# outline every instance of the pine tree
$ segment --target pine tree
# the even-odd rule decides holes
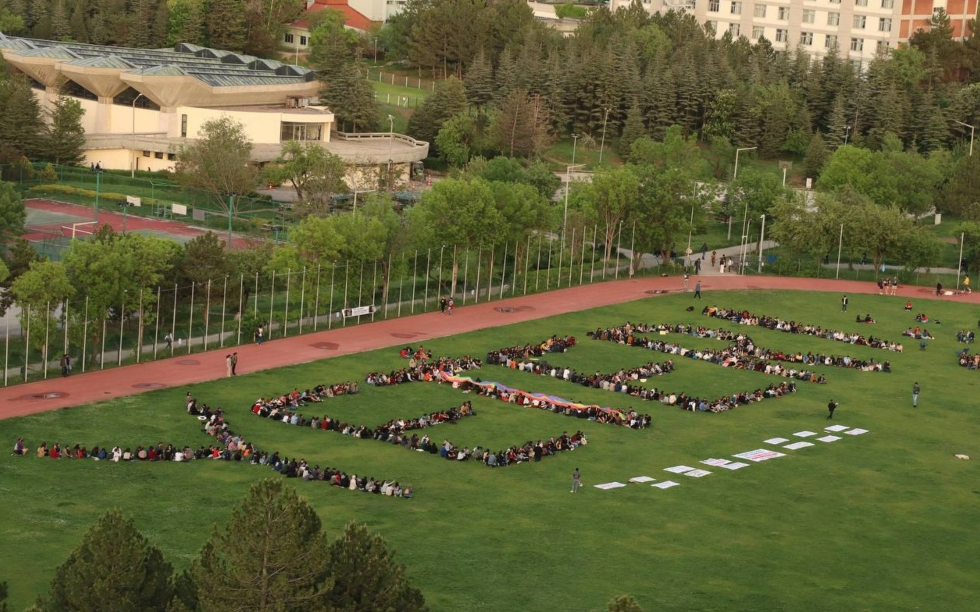
[[[405,576],[404,567],[395,561],[385,542],[379,535],[370,533],[366,527],[352,522],[345,529],[343,535],[330,546],[328,571],[334,582],[327,595],[333,611],[340,612],[384,612],[395,609],[399,612],[424,612],[428,610],[421,592],[410,584]]]
[[[228,525],[213,532],[190,572],[201,612],[223,612],[227,610],[250,610],[254,612],[318,612],[326,610],[325,594],[333,586],[330,577],[330,550],[318,516],[309,503],[281,479],[264,479],[253,485],[240,506],[234,512]]]
[[[414,137],[432,143],[445,121],[458,114],[467,111],[467,100],[463,82],[453,76],[440,82],[437,86],[435,92],[426,99],[409,120],[408,133]]]
[[[618,149],[621,157],[625,159],[629,154],[631,146],[635,140],[646,135],[646,129],[643,123],[643,119],[638,100],[639,99],[635,98],[627,113],[622,135],[619,142]]]
[[[65,0],[56,0],[52,3],[51,14],[51,34],[55,40],[66,40],[71,38],[71,29],[69,19],[69,15],[66,6]]]
[[[0,162],[12,162],[22,157],[35,158],[40,151],[43,126],[40,108],[28,80],[23,77],[15,77],[0,81]]]
[[[42,612],[102,612],[109,609],[118,612],[165,612],[171,596],[170,579],[172,568],[163,558],[161,551],[147,541],[130,518],[125,517],[118,509],[106,513],[85,535],[80,545],[56,571],[47,597],[41,600],[40,608]]]
[[[55,164],[62,165],[78,165],[84,160],[85,132],[81,122],[85,111],[77,100],[63,96],[55,102],[55,107],[51,114],[51,120],[45,132],[42,158]]]
[[[74,3],[69,22],[70,32],[71,38],[78,42],[87,43],[90,39],[88,32],[86,19],[85,4],[83,1],[79,0]]]
[[[162,47],[166,45],[168,33],[169,11],[167,0],[156,0],[152,19],[150,47]]]
[[[834,101],[831,112],[828,119],[828,131],[826,139],[827,146],[832,150],[844,144],[845,138],[849,136],[847,128],[848,126],[845,111],[843,96],[838,96]]]
[[[816,179],[820,174],[829,157],[829,153],[825,142],[821,133],[819,131],[814,133],[811,139],[804,158],[804,171],[806,177]]]
[[[247,26],[243,0],[211,0],[205,18],[205,27],[208,46],[213,48],[232,51],[241,51],[244,47],[246,42]]]
[[[464,77],[464,84],[468,101],[482,113],[487,104],[493,100],[495,86],[492,67],[486,58],[485,52],[481,49],[471,63]]]

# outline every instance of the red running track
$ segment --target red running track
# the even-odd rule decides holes
[[[656,291],[671,292],[682,290],[680,277],[654,277],[614,281],[558,290],[546,293],[459,307],[451,317],[434,312],[265,342],[260,349],[254,344],[222,349],[78,375],[65,379],[52,371],[49,379],[0,389],[0,419],[26,415],[142,393],[155,388],[176,387],[225,377],[225,356],[231,349],[239,352],[238,372],[243,374],[382,348],[422,342],[435,338],[652,297]],[[706,303],[711,302],[711,291],[747,289],[768,289],[877,294],[877,284],[869,282],[780,277],[733,276],[705,276],[701,281]],[[943,299],[980,304],[980,293],[939,298],[928,287],[899,287],[898,295],[915,299]]]

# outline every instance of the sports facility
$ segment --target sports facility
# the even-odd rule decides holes
[[[215,523],[226,522],[248,485],[273,473],[269,463],[206,457],[183,461],[122,461],[36,457],[37,446],[127,448],[167,446],[195,451],[215,444],[199,414],[187,414],[187,394],[209,410],[222,409],[230,429],[268,456],[411,489],[411,499],[352,490],[298,475],[291,481],[317,509],[329,535],[355,517],[389,542],[433,610],[596,610],[626,592],[648,610],[973,610],[980,580],[973,568],[980,431],[970,390],[977,383],[972,336],[980,311],[977,295],[937,298],[919,287],[902,287],[897,296],[878,295],[874,283],[722,275],[703,279],[703,299],[695,300],[676,277],[631,279],[461,307],[451,315],[435,312],[238,347],[237,376],[226,377],[227,349],[0,389],[0,441],[25,440],[28,456],[0,455],[0,491],[7,502],[0,523],[0,561],[13,609],[23,609],[38,595],[83,533],[107,508],[121,507],[179,570],[190,566]],[[277,407],[267,400],[322,387],[339,391]],[[418,443],[377,438],[411,420]],[[573,493],[573,471],[581,473],[582,486]]]

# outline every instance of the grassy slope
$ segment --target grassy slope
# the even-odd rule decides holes
[[[295,483],[318,509],[331,535],[352,518],[367,522],[392,544],[435,610],[596,609],[617,593],[632,592],[648,610],[961,610],[973,608],[980,577],[973,571],[977,462],[953,459],[957,451],[976,456],[977,425],[969,403],[978,375],[955,366],[955,330],[973,325],[975,311],[952,303],[920,304],[916,308],[944,321],[928,350],[893,355],[851,346],[847,353],[892,358],[892,375],[827,369],[828,386],[802,385],[798,395],[719,415],[692,414],[646,402],[639,407],[654,414],[654,429],[632,432],[476,399],[477,417],[429,431],[433,439],[498,446],[585,426],[592,442],[588,447],[534,464],[495,470],[472,464],[458,465],[377,443],[295,429],[246,415],[248,401],[272,391],[358,377],[369,370],[394,368],[401,362],[390,350],[198,385],[192,392],[207,402],[229,407],[232,426],[260,444],[319,462],[414,483],[418,495],[411,501],[387,500],[310,483]],[[177,567],[187,567],[215,522],[224,522],[250,482],[270,474],[263,468],[215,463],[128,465],[12,458],[0,455],[0,492],[6,507],[0,523],[0,573],[11,582],[14,609],[21,609],[40,591],[83,532],[106,507],[125,508]],[[198,445],[206,440],[180,408],[183,388],[101,404],[0,422],[0,441],[16,439],[135,445],[164,440]],[[664,467],[759,448],[765,438],[824,427],[828,397],[841,401],[837,422],[871,429],[871,434],[803,450],[735,472],[720,471],[665,492],[637,485],[607,493],[590,487],[573,497],[567,491],[571,469],[581,467],[587,485],[644,474],[665,479]],[[489,348],[566,332],[584,339],[586,330],[627,320],[704,322],[698,314],[684,312],[686,296],[675,295],[431,342],[436,354],[482,353]],[[854,313],[870,310],[880,323],[858,329],[894,339],[911,323],[900,298],[853,297],[849,316],[838,313],[836,294],[754,292],[707,295],[726,305],[852,330]],[[332,400],[310,411],[371,423],[460,403],[464,397],[446,387],[416,385],[364,391],[359,397]],[[649,382],[665,388],[717,394],[768,385],[767,377],[682,360],[674,374]],[[553,361],[575,367],[604,369],[662,359],[663,355],[585,339],[581,346]],[[628,405],[627,398],[496,368],[486,368],[481,377],[611,405]],[[755,329],[751,334],[764,346],[845,353],[844,345]],[[914,378],[924,386],[919,409],[912,411],[908,393]]]

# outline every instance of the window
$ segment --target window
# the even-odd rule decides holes
[[[859,7],[867,7],[868,5],[868,0],[855,0],[855,5]]]
[[[187,138],[187,132],[188,114],[181,114],[181,138]]]
[[[154,156],[156,159],[163,159],[164,157],[164,153],[162,152],[156,152],[155,151]]]
[[[884,32],[890,32],[892,29],[892,18],[879,18],[879,31]]]
[[[894,7],[894,0],[881,0],[881,7],[885,9],[893,9]]]
[[[826,35],[825,40],[825,48],[830,49],[836,48],[838,44],[838,39],[837,35]]]
[[[778,19],[784,21],[788,20],[790,11],[789,7],[779,7],[778,12]]]
[[[302,46],[306,46],[308,41],[307,36],[300,36],[300,45]]]
[[[765,18],[766,14],[767,6],[764,4],[756,4],[754,8],[754,16],[760,18]]]
[[[736,15],[740,15],[742,11],[742,1],[732,1],[730,10],[731,14]]]
[[[841,4],[841,0],[830,0],[830,3],[833,4]]]
[[[813,33],[809,32],[801,32],[800,37],[800,44],[807,46],[812,46],[813,40]]]
[[[284,42],[287,43],[292,44],[294,41],[294,35],[291,33],[286,33],[284,36]]]
[[[708,12],[719,12],[720,8],[720,0],[710,0],[708,7]]]
[[[752,40],[758,40],[764,36],[764,26],[754,26],[752,33]]]
[[[729,23],[728,31],[733,38],[737,38],[740,33],[740,25],[737,23]]]
[[[840,22],[840,13],[834,12],[829,12],[827,19],[827,25],[834,26],[838,26]]]
[[[878,53],[887,53],[890,49],[890,42],[888,41],[881,40],[877,42],[877,47],[876,49]]]
[[[173,153],[168,153],[167,155],[167,159],[170,161],[174,161],[177,159],[177,155]]]
[[[852,38],[850,47],[851,51],[861,52],[863,49],[864,39],[858,38]]]
[[[815,10],[803,10],[802,21],[804,23],[814,23],[815,19]]]
[[[853,29],[864,29],[866,24],[866,16],[862,15],[853,15]]]
[[[303,123],[281,122],[281,132],[280,137],[281,141],[288,141],[292,140],[299,141],[317,141],[322,140],[323,124],[307,123]]]
[[[775,38],[777,42],[788,42],[788,31],[785,29],[777,29]]]

